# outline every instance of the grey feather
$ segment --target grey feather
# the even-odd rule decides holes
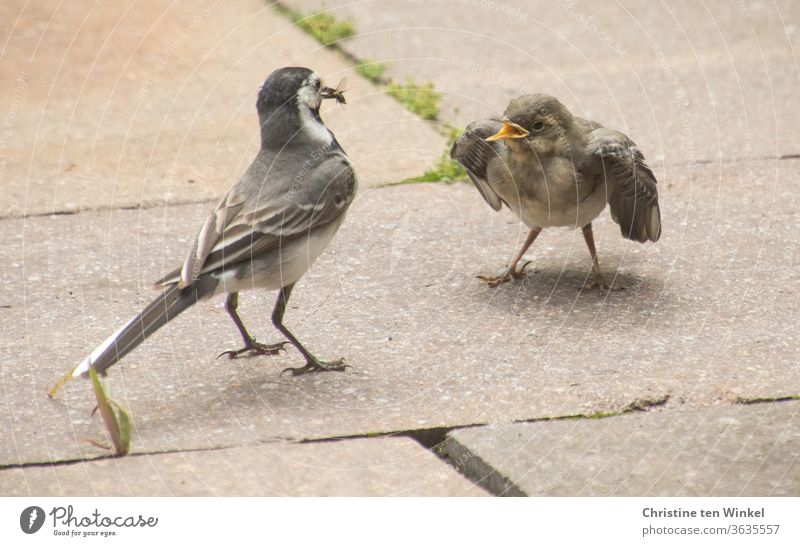
[[[587,157],[580,169],[582,174],[587,175],[605,176],[609,191],[609,201],[612,217],[619,225],[624,237],[641,242],[659,240],[661,227],[656,178],[635,143],[622,133],[610,129],[598,128],[591,132],[587,149]]]
[[[500,210],[503,202],[488,182],[487,168],[490,161],[495,158],[502,155],[506,147],[501,141],[486,142],[486,138],[498,132],[502,126],[502,122],[490,119],[486,119],[474,122],[467,126],[464,133],[454,142],[450,153],[451,157],[465,167],[470,178],[486,202],[495,210]]]
[[[221,231],[205,228],[219,219],[219,210],[224,210],[231,196],[226,196],[215,209],[200,232],[183,267],[175,270],[156,282],[157,287],[184,280],[181,273],[190,269],[193,273],[192,282],[201,276],[217,270],[234,268],[244,262],[275,249],[291,240],[337,220],[344,214],[354,198],[357,187],[355,172],[346,156],[334,149],[312,161],[288,163],[286,157],[254,162],[237,189],[258,183],[260,190],[243,206],[237,206],[233,212],[229,210]],[[272,165],[273,169],[265,169],[263,165]],[[286,180],[292,182],[292,186],[287,188]],[[270,183],[271,178],[278,182]]]
[[[89,363],[98,373],[103,372],[115,364],[170,320],[174,318],[198,301],[212,295],[218,283],[213,277],[205,277],[188,288],[180,288],[174,284],[170,286],[104,344],[105,346],[100,352],[89,357]]]

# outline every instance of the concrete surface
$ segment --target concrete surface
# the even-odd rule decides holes
[[[579,231],[547,231],[530,250],[534,272],[521,283],[489,289],[474,275],[502,268],[526,234],[510,213],[494,214],[470,185],[412,185],[361,191],[336,239],[295,290],[286,322],[306,344],[324,358],[345,356],[353,368],[345,373],[292,378],[278,375],[283,367],[302,364],[294,350],[273,358],[214,359],[241,341],[221,306],[222,299],[199,305],[168,325],[111,371],[112,396],[129,408],[136,424],[135,452],[236,446],[245,437],[260,441],[330,437],[616,411],[638,400],[669,400],[668,407],[717,405],[741,399],[800,395],[800,343],[794,334],[800,250],[791,244],[800,208],[800,160],[683,168],[658,173],[664,188],[663,237],[655,246],[627,242],[607,217],[595,227],[602,264],[624,292],[579,291],[591,266]],[[18,234],[1,255],[13,273],[2,286],[3,320],[9,327],[1,358],[9,418],[0,422],[0,436],[13,439],[0,448],[0,464],[71,459],[101,454],[82,439],[99,435],[100,423],[88,417],[94,403],[88,382],[67,384],[55,401],[46,399],[48,387],[154,296],[148,283],[179,262],[209,206],[187,205],[136,211],[129,210],[3,221],[7,233]],[[278,340],[269,320],[275,294],[253,292],[242,299],[242,315],[258,339]]]
[[[7,496],[329,496],[485,496],[486,492],[463,477],[413,440],[402,438],[380,438],[304,444],[282,442],[220,450],[161,453],[115,459],[109,458],[84,463],[58,465],[51,467],[30,467],[0,471],[0,494]]]
[[[482,427],[451,432],[446,442],[447,453],[459,468],[475,481],[498,495],[564,496],[798,496],[800,490],[800,401],[778,403],[728,406],[698,411],[674,411],[652,412],[601,419],[566,420]]]
[[[224,193],[247,167],[258,149],[259,137],[254,98],[268,73],[284,65],[303,65],[315,69],[333,86],[343,77],[348,78],[347,107],[328,104],[322,114],[356,165],[363,186],[400,180],[420,174],[439,157],[446,144],[443,136],[357,75],[343,56],[326,50],[260,0],[151,1],[115,0],[99,3],[26,2],[15,0],[0,5],[0,72],[0,119],[3,123],[0,138],[0,189],[0,216],[23,215],[214,200]]]
[[[323,7],[339,18],[353,20],[358,35],[341,43],[345,50],[359,58],[386,62],[389,76],[401,82],[412,76],[419,83],[430,79],[444,95],[441,119],[462,127],[473,120],[502,113],[510,99],[523,93],[542,92],[559,97],[574,113],[627,133],[651,160],[682,164],[706,160],[774,157],[800,153],[800,109],[797,53],[800,49],[800,4],[794,0],[762,2],[714,0],[700,5],[690,0],[657,4],[644,0],[594,2],[590,0],[507,0],[488,2],[445,0],[395,2],[391,0],[287,0],[283,3],[308,13]]]

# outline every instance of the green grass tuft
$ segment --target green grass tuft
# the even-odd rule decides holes
[[[405,84],[391,83],[387,86],[387,92],[397,100],[403,104],[407,109],[415,113],[426,120],[436,120],[439,113],[439,106],[442,95],[434,89],[433,83],[417,84],[410,77]]]
[[[356,65],[356,71],[361,75],[372,82],[378,84],[382,82],[384,74],[387,68],[385,64],[377,62],[367,61],[363,61],[362,64]]]
[[[373,61],[354,59],[357,63],[355,69],[363,77],[376,84],[387,83],[386,91],[408,110],[425,120],[434,121],[438,119],[442,94],[436,91],[432,82],[419,84],[409,77],[404,84],[396,83],[385,77],[387,66],[382,63]],[[331,13],[321,12],[306,16],[275,3],[272,8],[279,14],[291,20],[300,28],[313,36],[324,45],[338,48],[336,42],[351,37],[356,33],[352,21],[338,21]],[[449,151],[452,143],[459,135],[460,131],[453,131],[448,145],[435,166],[419,176],[389,185],[425,182],[452,182],[466,177],[466,172],[461,165],[449,158]]]
[[[405,184],[431,182],[436,182],[451,183],[466,178],[467,175],[465,169],[457,162],[450,158],[450,149],[454,141],[462,134],[463,130],[454,127],[450,132],[448,143],[445,150],[439,159],[435,167],[426,171],[422,175],[404,180],[397,184]]]
[[[303,17],[295,14],[292,18],[299,27],[310,34],[322,44],[327,46],[339,41],[350,37],[355,34],[355,27],[351,21],[339,21],[331,14],[326,12],[322,12]]]
[[[335,42],[351,37],[355,34],[355,27],[351,21],[338,21],[335,16],[327,12],[320,12],[309,15],[305,15],[291,10],[277,3],[272,6],[278,14],[287,18],[293,22],[300,28],[311,35],[321,43],[326,46],[335,45]]]

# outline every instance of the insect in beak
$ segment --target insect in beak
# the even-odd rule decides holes
[[[347,90],[343,88],[347,85],[347,78],[342,78],[337,85],[336,88],[324,87],[319,91],[323,99],[335,99],[338,104],[347,104],[343,93]]]

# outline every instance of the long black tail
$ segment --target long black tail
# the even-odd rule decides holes
[[[88,374],[90,366],[100,373],[107,370],[165,324],[198,301],[212,294],[218,283],[213,277],[208,276],[199,278],[193,285],[182,289],[174,285],[170,286],[141,312],[99,346],[70,373],[72,378]]]

